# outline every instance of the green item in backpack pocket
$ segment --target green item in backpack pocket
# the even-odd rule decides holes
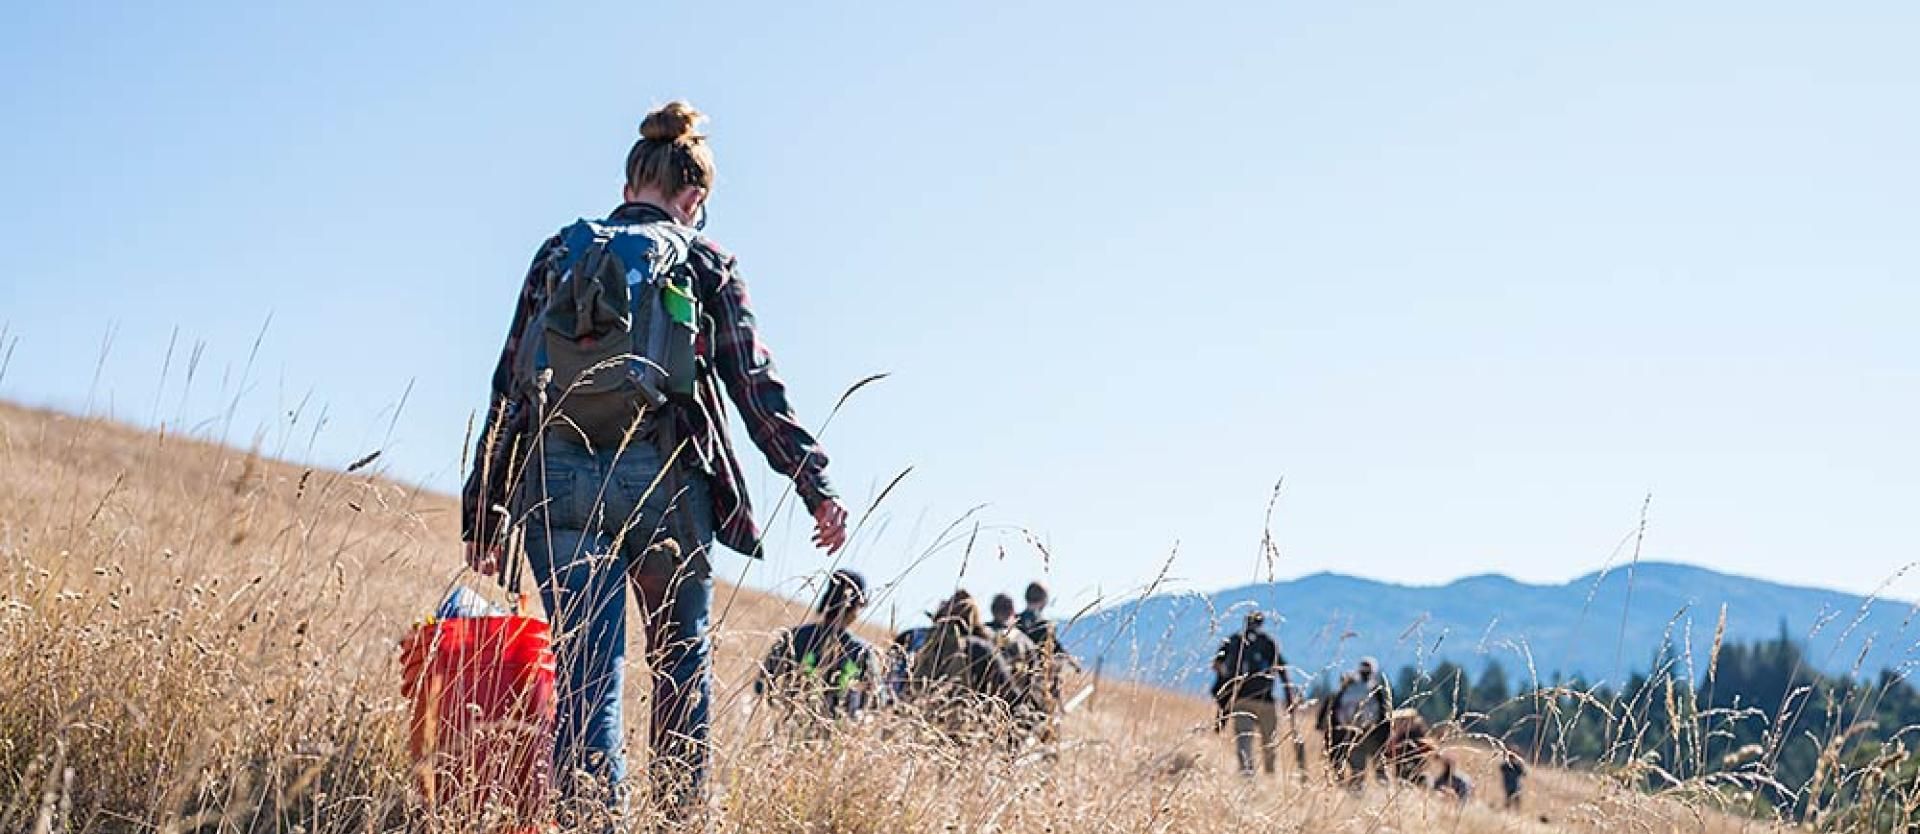
[[[698,302],[692,292],[690,276],[670,276],[661,281],[661,306],[670,322],[665,367],[668,373],[667,384],[670,392],[684,396],[692,396],[696,390],[697,362],[695,346],[698,333],[697,316]]]
[[[677,324],[692,326],[695,323],[697,304],[690,287],[683,287],[672,281],[662,281],[662,300],[670,319]]]

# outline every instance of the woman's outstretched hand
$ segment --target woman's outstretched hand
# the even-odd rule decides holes
[[[824,550],[830,555],[835,554],[845,545],[847,538],[846,525],[848,514],[843,505],[836,499],[828,499],[817,506],[813,513],[816,524],[813,543]]]

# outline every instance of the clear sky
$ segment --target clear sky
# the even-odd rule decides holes
[[[232,439],[339,466],[376,447],[391,474],[451,489],[526,261],[539,240],[569,219],[613,207],[624,153],[649,107],[682,96],[708,112],[721,170],[709,231],[741,258],[766,332],[803,415],[818,424],[844,387],[872,372],[893,377],[860,393],[825,433],[837,478],[855,508],[913,466],[849,557],[879,581],[896,578],[954,518],[986,503],[966,583],[983,594],[1048,572],[1071,607],[1147,583],[1177,545],[1176,585],[1211,589],[1261,578],[1260,531],[1272,484],[1286,477],[1274,522],[1280,577],[1326,569],[1420,583],[1491,571],[1557,582],[1602,565],[1653,494],[1647,556],[1865,592],[1920,555],[1920,50],[1920,9],[1909,3],[1080,3],[1007,4],[14,4],[0,33],[1,317],[14,348],[0,397],[196,427]],[[790,590],[823,566],[790,510],[750,583]],[[917,567],[895,600],[909,613],[951,585],[963,562],[953,546]],[[780,485],[752,458],[764,512]],[[205,350],[191,389],[181,370],[195,343]]]

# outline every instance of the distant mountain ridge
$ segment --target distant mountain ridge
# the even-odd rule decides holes
[[[1217,645],[1254,607],[1280,615],[1268,628],[1279,637],[1290,665],[1323,675],[1350,667],[1362,656],[1375,656],[1390,673],[1409,663],[1426,668],[1448,659],[1476,674],[1489,662],[1499,662],[1516,686],[1570,677],[1615,683],[1634,672],[1648,670],[1662,645],[1672,645],[1684,675],[1690,648],[1694,678],[1705,673],[1723,603],[1726,611],[1725,640],[1740,643],[1776,637],[1783,631],[1806,645],[1808,658],[1828,674],[1872,676],[1887,668],[1904,670],[1920,658],[1920,632],[1913,603],[1782,584],[1675,563],[1645,562],[1587,574],[1560,585],[1533,585],[1496,574],[1469,576],[1441,586],[1408,586],[1325,572],[1285,581],[1238,587],[1216,592],[1157,595],[1096,611],[1065,628],[1063,638],[1072,652],[1110,674],[1188,690],[1202,689],[1212,677],[1205,667]]]

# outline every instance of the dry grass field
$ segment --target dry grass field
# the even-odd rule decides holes
[[[398,684],[398,639],[459,579],[454,501],[360,473],[308,470],[184,438],[12,407],[0,407],[0,761],[0,832],[368,832],[418,830],[430,823],[411,800],[405,751],[406,713]],[[864,725],[824,742],[794,742],[755,706],[747,671],[775,628],[801,620],[800,604],[724,587],[719,606],[733,600],[717,630],[719,830],[797,832],[1005,831],[1010,832],[1297,832],[1760,831],[1770,826],[1630,789],[1598,775],[1538,770],[1524,813],[1497,810],[1490,753],[1462,744],[1454,749],[1482,790],[1464,807],[1423,789],[1375,787],[1357,796],[1310,778],[1240,779],[1226,739],[1210,732],[1210,704],[1185,696],[1109,683],[1067,721],[1057,757],[959,749]]]

